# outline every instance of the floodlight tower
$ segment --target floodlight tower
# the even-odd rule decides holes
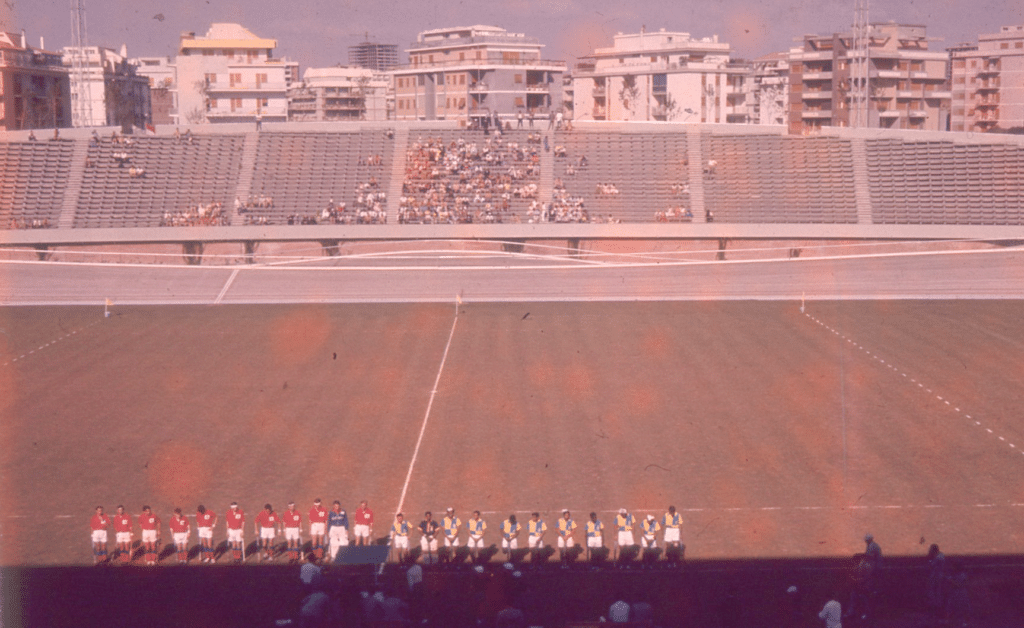
[[[855,0],[855,18],[853,32],[853,49],[850,55],[851,70],[850,91],[851,96],[850,111],[851,127],[860,128],[869,126],[870,96],[870,68],[869,55],[870,45],[869,0]]]
[[[90,126],[92,119],[91,87],[87,83],[88,61],[86,48],[87,43],[86,13],[84,0],[70,0],[71,12],[72,40],[71,52],[72,72],[72,83],[77,86],[77,90],[72,89],[72,116],[73,126],[77,127]]]

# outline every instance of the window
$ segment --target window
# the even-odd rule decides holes
[[[203,56],[213,56],[215,51],[207,49],[203,49]]]
[[[523,107],[524,105],[524,101],[523,97],[519,96],[518,96],[514,98],[514,103],[516,107]]]
[[[465,60],[465,54],[464,52],[460,52],[459,55],[459,60],[461,61]]]
[[[232,49],[225,49],[223,52],[224,56],[229,57],[234,57],[234,50]]]
[[[1015,42],[1014,47],[1018,49],[1024,48],[1024,41],[1017,41],[1019,42]]]
[[[215,84],[217,79],[215,78],[218,76],[214,73],[209,73],[205,74],[205,79],[207,84],[211,85]]]
[[[465,83],[466,75],[464,74],[460,75],[459,76],[459,84],[461,85],[465,85]]]
[[[466,105],[466,99],[464,98],[460,98],[459,101],[459,109],[465,109]]]
[[[242,83],[241,74],[239,73],[230,73],[230,86],[233,87]]]
[[[482,55],[481,51],[476,51],[475,59],[479,60],[482,58],[481,53]]]
[[[242,99],[238,98],[232,98],[231,101],[231,111],[234,112],[240,110],[242,107]]]
[[[268,83],[268,73],[260,73],[256,75],[256,82],[258,88],[263,84]]]
[[[218,101],[214,98],[209,98],[208,101],[207,106],[207,110],[209,110],[216,109],[218,105]]]
[[[431,53],[428,57],[428,61],[429,63],[433,63],[434,61],[434,55],[432,54]]]
[[[267,98],[263,98],[258,100],[261,108],[268,108],[269,106],[269,99]]]
[[[514,77],[514,83],[517,84],[521,84],[523,81],[523,75],[521,74],[515,74]]]
[[[667,74],[654,74],[652,77],[652,91],[655,93],[661,93],[663,94],[667,92]]]

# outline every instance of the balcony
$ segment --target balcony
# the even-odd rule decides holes
[[[604,85],[594,85],[592,92],[593,97],[602,97],[606,96],[607,92],[607,87]]]
[[[801,118],[822,119],[832,119],[832,110],[806,109],[801,113]]]
[[[289,111],[316,111],[316,103],[307,101],[292,101],[289,105]]]
[[[1000,82],[997,80],[993,80],[989,81],[983,81],[975,88],[979,91],[994,91],[998,90],[1000,86]]]
[[[976,107],[983,108],[987,108],[998,107],[999,103],[999,98],[983,98],[974,103]]]
[[[594,105],[592,115],[596,119],[603,119],[607,114],[607,107],[599,105]]]
[[[896,95],[896,99],[912,99],[920,96],[911,90],[897,90]]]
[[[986,75],[990,75],[988,76],[999,74],[1000,70],[1000,66],[998,62],[993,64],[989,64],[984,66],[978,70],[978,76]]]
[[[870,77],[875,78],[905,78],[905,73],[899,70],[884,70],[880,69],[878,70],[871,70]]]
[[[808,72],[804,72],[802,76],[803,80],[831,80],[833,77],[833,73],[830,71],[812,71]]]
[[[895,119],[901,117],[901,112],[898,110],[892,109],[894,110],[885,109],[887,110],[879,110],[878,113],[879,118],[886,119]]]
[[[924,98],[929,99],[948,99],[952,98],[952,92],[948,91],[938,90],[933,91],[926,91],[924,94]]]
[[[546,84],[528,84],[526,87],[527,92],[534,93],[545,93],[549,92],[549,86]]]
[[[928,116],[927,111],[919,109],[912,109],[908,111],[909,118],[924,118]]]
[[[212,83],[207,86],[207,90],[209,94],[222,93],[233,93],[250,91],[273,92],[283,92],[288,88],[284,82],[237,82],[233,84],[228,84]]]
[[[487,83],[483,82],[469,84],[468,91],[473,92],[486,92],[489,88]]]
[[[822,90],[820,91],[808,91],[802,92],[802,98],[805,100],[832,100],[833,91],[828,91]]]

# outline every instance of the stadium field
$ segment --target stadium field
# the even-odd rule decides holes
[[[265,501],[280,511],[290,499],[306,510],[314,497],[341,500],[350,513],[365,498],[378,515],[374,535],[382,537],[396,508],[418,523],[424,510],[454,506],[462,517],[479,508],[489,523],[488,543],[497,543],[497,525],[510,513],[542,512],[550,526],[565,507],[581,522],[592,509],[608,524],[619,507],[658,515],[671,503],[682,511],[688,558],[745,558],[846,556],[864,548],[860,538],[870,530],[888,555],[922,555],[933,541],[952,554],[1017,553],[1022,543],[1024,427],[1019,418],[1024,304],[1018,301],[931,301],[808,302],[805,313],[793,302],[512,303],[449,305],[434,304],[328,305],[115,306],[109,319],[96,307],[11,307],[0,309],[0,504],[0,554],[4,565],[89,564],[88,519],[95,505],[124,505],[134,515],[147,503],[166,521],[175,505],[191,513],[199,502],[221,513],[236,499],[252,518]]]

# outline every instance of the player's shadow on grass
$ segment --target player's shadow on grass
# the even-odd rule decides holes
[[[490,546],[479,551],[477,559],[474,562],[481,565],[487,564],[492,561],[495,555],[500,551],[495,543]]]
[[[549,545],[545,545],[531,551],[531,559],[534,565],[540,565],[548,562],[555,553],[555,549]]]
[[[158,552],[157,562],[163,561],[165,559],[175,554],[175,547],[173,543],[164,544],[163,548]]]

